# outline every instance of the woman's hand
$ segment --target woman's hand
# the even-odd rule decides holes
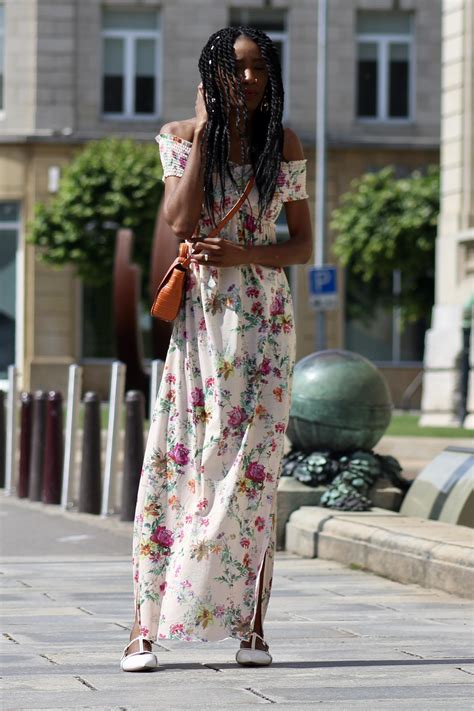
[[[248,250],[243,246],[218,236],[206,238],[193,244],[193,252],[191,261],[204,266],[227,267],[240,266],[248,263]]]
[[[204,128],[208,120],[208,116],[204,98],[203,84],[201,83],[198,87],[195,105],[196,123],[196,129],[200,129]]]

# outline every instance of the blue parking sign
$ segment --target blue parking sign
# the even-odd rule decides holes
[[[308,274],[308,282],[310,299],[314,306],[321,309],[327,309],[336,308],[338,304],[337,275],[337,266],[326,265],[321,267],[310,267]]]

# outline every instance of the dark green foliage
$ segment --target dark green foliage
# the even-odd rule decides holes
[[[309,454],[293,448],[283,459],[282,476],[291,476],[310,487],[327,486],[320,499],[320,506],[343,510],[368,510],[372,505],[370,493],[378,478],[389,479],[393,485],[405,491],[410,484],[401,476],[401,467],[395,458],[376,454],[372,451],[361,450],[348,453],[332,452],[327,450],[315,451]]]
[[[396,179],[394,167],[388,167],[376,173],[367,173],[352,183],[350,192],[342,196],[340,206],[333,211],[331,226],[337,233],[333,251],[347,269],[347,312],[349,318],[369,319],[377,307],[400,306],[402,321],[413,321],[422,317],[429,318],[434,297],[434,266],[435,242],[439,209],[439,169],[434,166],[429,168],[426,175],[414,171],[409,178]],[[394,270],[402,270],[402,293],[398,298],[392,294],[392,277]]]
[[[38,203],[34,220],[29,229],[29,241],[42,248],[40,255],[42,260],[56,266],[71,264],[76,267],[78,275],[88,284],[99,285],[109,282],[112,277],[115,233],[118,227],[132,228],[135,235],[133,261],[140,265],[144,273],[142,283],[145,292],[148,287],[148,278],[153,231],[157,210],[163,190],[161,164],[156,146],[140,144],[132,140],[121,140],[112,138],[89,143],[72,161],[64,172],[57,195],[47,205]]]

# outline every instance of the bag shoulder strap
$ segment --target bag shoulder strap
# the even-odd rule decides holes
[[[253,176],[252,176],[247,183],[244,191],[237,201],[218,224],[206,237],[215,237],[232,218],[240,208],[248,196],[253,187],[255,180]],[[162,282],[163,283],[174,268],[179,265],[184,268],[187,268],[191,259],[191,253],[189,243],[185,241],[180,243],[178,256],[173,262],[167,272]]]
[[[177,267],[184,269],[188,268],[191,258],[191,252],[189,243],[182,241],[179,245],[179,250],[178,255],[173,261],[163,277],[157,290],[157,294],[167,281],[173,271]],[[248,196],[255,182],[253,175],[249,180],[244,191],[238,200],[208,236],[216,236],[230,220],[240,208]]]
[[[232,218],[242,205],[247,198],[254,185],[255,181],[254,177],[252,176],[247,183],[244,191],[240,197],[230,210],[226,214],[220,222],[216,226],[206,237],[215,237],[224,227]]]

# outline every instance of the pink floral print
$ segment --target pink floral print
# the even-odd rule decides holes
[[[295,344],[291,296],[283,269],[255,265],[221,269],[193,265],[187,284],[185,303],[175,323],[149,433],[136,508],[133,557],[136,608],[143,635],[150,639],[216,640],[228,637],[244,638],[250,632],[256,607],[258,578],[264,562],[263,616],[269,600],[273,563],[276,494],[290,403]],[[244,206],[225,228],[223,237],[245,244],[270,244],[276,241],[275,222],[284,202],[305,198],[305,161],[282,162],[276,194],[262,221],[258,221],[258,194],[254,188]],[[183,174],[192,144],[164,133],[158,139],[165,176]],[[248,179],[251,167],[231,164],[237,186],[226,182],[226,210],[235,202]],[[212,221],[203,210],[198,227],[203,238],[211,229]],[[220,195],[216,195],[215,214],[220,218]]]

